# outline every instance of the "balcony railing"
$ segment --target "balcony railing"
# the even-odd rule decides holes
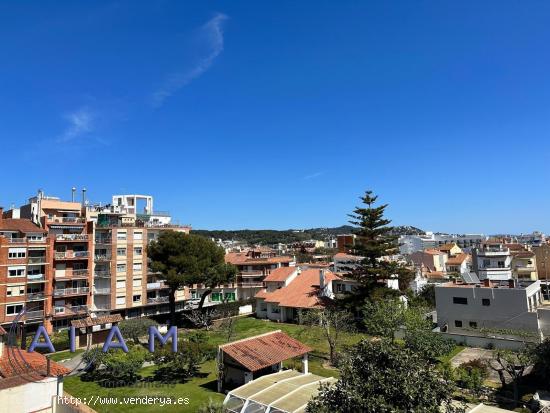
[[[78,287],[76,288],[55,289],[54,292],[54,296],[78,295],[86,294],[89,293],[90,289],[89,287]]]
[[[169,297],[168,296],[165,296],[161,297],[147,298],[147,302],[148,304],[165,303],[169,301]]]
[[[94,260],[97,261],[109,261],[111,260],[111,256],[106,254],[97,254],[94,256]]]
[[[57,315],[69,315],[87,313],[89,308],[85,305],[77,305],[75,306],[58,306],[54,307],[54,314]]]
[[[87,269],[76,269],[78,270],[73,270],[72,273],[71,272],[73,278],[87,278],[89,273]]]
[[[112,243],[112,238],[110,237],[98,237],[96,238],[95,239],[95,243],[98,244],[106,244],[108,245]]]
[[[67,251],[65,252],[55,252],[55,259],[59,260],[66,259],[78,259],[87,258],[89,255],[89,251]]]
[[[111,271],[107,270],[105,271],[95,271],[94,273],[94,277],[99,278],[110,278],[111,276]]]
[[[257,287],[263,287],[263,282],[239,282],[238,285],[240,287],[250,287],[248,288]]]
[[[147,283],[147,290],[154,290],[168,288],[170,287],[163,282],[154,282],[152,283]]]
[[[36,281],[44,281],[45,279],[45,275],[43,274],[27,274],[27,279],[29,282]]]
[[[46,263],[46,257],[44,256],[29,256],[28,259],[28,263],[31,264],[35,264]]]
[[[30,242],[33,243],[44,243],[46,239],[42,238],[37,239],[31,238],[21,237],[19,238],[9,238],[8,241],[10,243],[17,244]]]
[[[27,300],[29,301],[33,301],[45,299],[45,295],[44,292],[37,292],[33,293],[27,293]]]
[[[93,293],[99,295],[106,295],[110,294],[111,290],[110,288],[94,288]]]
[[[104,311],[109,310],[111,309],[111,305],[108,303],[107,303],[97,304],[97,303],[92,307],[92,311]]]
[[[88,235],[86,234],[57,234],[56,236],[56,240],[59,241],[88,241]]]
[[[55,216],[53,217],[48,217],[47,221],[50,223],[58,223],[77,224],[84,224],[85,222],[85,218],[79,217],[59,217]]]
[[[241,271],[240,274],[241,276],[246,277],[260,277],[265,275],[262,271],[258,270],[254,271]]]
[[[44,316],[44,310],[38,310],[34,311],[29,311],[25,312],[24,317],[27,320],[32,319],[36,319],[43,318]]]

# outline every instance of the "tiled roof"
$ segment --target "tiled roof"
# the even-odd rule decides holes
[[[457,246],[456,244],[452,243],[448,243],[440,245],[437,249],[441,251],[449,251],[453,248]]]
[[[340,252],[334,255],[334,259],[343,260],[352,260],[359,261],[363,260],[363,257],[358,256]]]
[[[470,255],[465,253],[460,253],[462,254],[457,254],[456,256],[452,257],[449,258],[446,263],[448,265],[461,265],[462,263],[470,258]]]
[[[284,281],[292,274],[299,269],[297,268],[299,267],[280,267],[270,272],[271,273],[264,278],[264,281]]]
[[[77,328],[81,328],[104,324],[111,323],[119,322],[123,320],[121,314],[111,314],[113,315],[102,316],[93,318],[89,317],[81,319],[71,321],[71,325]]]
[[[297,276],[286,286],[271,292],[260,291],[260,293],[256,294],[256,298],[264,298],[266,302],[277,303],[279,306],[297,308],[315,308],[322,307],[328,299],[319,297],[319,292],[320,278],[318,269],[308,269],[303,271]],[[337,275],[331,272],[325,272],[325,283],[330,283],[334,280],[341,279]]]
[[[0,220],[0,231],[18,231],[22,233],[46,233],[46,231],[33,223],[30,219],[22,219],[4,218]]]
[[[300,356],[313,350],[304,344],[282,332],[278,330],[273,332],[268,333],[227,344],[220,346],[221,351],[229,356],[250,371],[257,371],[294,357]]]
[[[37,352],[30,352],[16,347],[6,346],[4,349],[0,358],[0,374],[3,378],[22,377],[28,380],[39,380],[47,376],[47,360],[45,356]],[[50,360],[50,376],[59,376],[68,374],[71,371],[58,363]]]
[[[427,249],[423,251],[426,254],[435,255],[439,255],[444,254],[443,252],[436,249]]]

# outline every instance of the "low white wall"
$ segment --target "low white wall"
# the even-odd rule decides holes
[[[44,410],[51,411],[52,405],[52,396],[57,395],[58,389],[58,382],[57,378],[47,378],[40,382],[34,383],[27,383],[22,385],[0,390],[0,410],[12,413],[21,413],[41,411]],[[59,394],[63,394],[63,385],[61,381],[59,384]]]
[[[499,338],[493,338],[473,336],[462,335],[458,334],[446,333],[439,333],[445,338],[454,340],[457,344],[464,345],[468,347],[487,348],[491,347],[497,349],[503,349],[516,350],[520,349],[525,346],[525,342],[515,340]]]
[[[249,305],[240,306],[239,309],[239,314],[249,314],[253,312],[252,304],[247,304]]]

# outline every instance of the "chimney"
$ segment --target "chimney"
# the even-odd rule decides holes
[[[509,279],[508,281],[508,285],[510,289],[516,288],[516,280],[514,279]]]
[[[74,202],[75,202],[76,187],[72,187],[71,192],[71,201]]]
[[[325,271],[324,269],[320,269],[319,272],[319,285],[320,291],[323,291],[325,287]]]
[[[491,284],[489,279],[485,279],[484,281],[483,279],[483,285],[486,287],[491,287]]]
[[[86,190],[87,192],[86,188],[83,188],[82,191],[82,206],[85,206],[86,202]]]

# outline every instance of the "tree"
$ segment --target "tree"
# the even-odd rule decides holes
[[[393,343],[395,340],[395,334],[400,326],[404,324],[406,310],[403,304],[398,300],[389,300],[385,301],[367,302],[363,308],[363,322],[369,334],[391,339]]]
[[[320,309],[307,310],[300,315],[300,322],[308,325],[320,327],[328,343],[330,362],[333,365],[337,365],[337,351],[339,348],[342,337],[342,333],[354,330],[354,321],[353,317],[349,312],[340,310],[334,306],[328,306]]]
[[[519,384],[526,371],[534,362],[533,349],[527,346],[517,351],[505,350],[497,350],[494,354],[493,360],[489,364],[490,368],[497,372],[503,388],[506,387],[506,378],[504,373],[506,373],[512,378],[513,397],[516,405],[519,399]]]
[[[355,289],[354,298],[362,301],[372,296],[373,291],[384,287],[383,283],[389,280],[397,278],[401,289],[405,289],[414,277],[413,271],[399,263],[382,258],[394,254],[398,251],[397,236],[391,234],[392,228],[387,225],[392,222],[384,217],[387,204],[375,206],[378,197],[368,190],[362,198],[363,206],[356,207],[353,213],[349,215],[351,224],[355,226],[355,233],[357,237],[354,245],[350,247],[352,254],[363,258],[359,265],[351,269],[349,277],[359,282],[360,286]]]
[[[443,407],[452,412],[451,400],[453,385],[440,374],[436,369],[417,354],[384,340],[362,340],[346,353],[340,366],[340,378],[333,386],[322,386],[319,394],[307,406],[307,413],[327,412],[343,413],[362,412],[367,413],[390,412],[407,412],[420,411],[428,413],[439,413]]]
[[[165,283],[170,287],[169,300],[172,326],[176,324],[175,303],[175,292],[185,286],[191,286],[195,284],[205,284],[206,288],[201,296],[198,308],[202,309],[205,300],[215,286],[233,281],[237,271],[235,266],[225,263],[225,251],[211,240],[195,235],[172,231],[162,231],[156,241],[151,242],[148,248],[148,255],[151,260],[151,269],[162,274],[165,279]]]
[[[226,343],[230,342],[234,338],[236,331],[236,324],[237,318],[231,312],[227,311],[222,315],[222,319],[217,327],[218,331],[219,331],[223,334],[225,342]]]
[[[119,323],[119,327],[121,334],[125,337],[132,339],[135,344],[139,344],[139,338],[148,335],[149,327],[152,326],[156,326],[157,324],[154,320],[144,317],[143,318],[139,318],[124,320]]]
[[[454,372],[459,387],[471,390],[476,394],[479,394],[482,390],[484,381],[488,378],[487,366],[484,360],[480,359],[475,359],[461,364]]]
[[[198,410],[197,413],[222,413],[226,412],[226,411],[221,402],[216,402],[211,399],[209,399],[208,403],[201,405]]]
[[[204,328],[208,331],[213,323],[214,319],[219,317],[218,311],[214,308],[208,308],[204,309],[196,309],[191,311],[191,312],[184,315],[195,327],[200,328]]]
[[[547,387],[550,386],[550,338],[546,338],[543,342],[537,345],[533,351],[534,363],[534,373],[543,380],[541,382],[547,383]]]

